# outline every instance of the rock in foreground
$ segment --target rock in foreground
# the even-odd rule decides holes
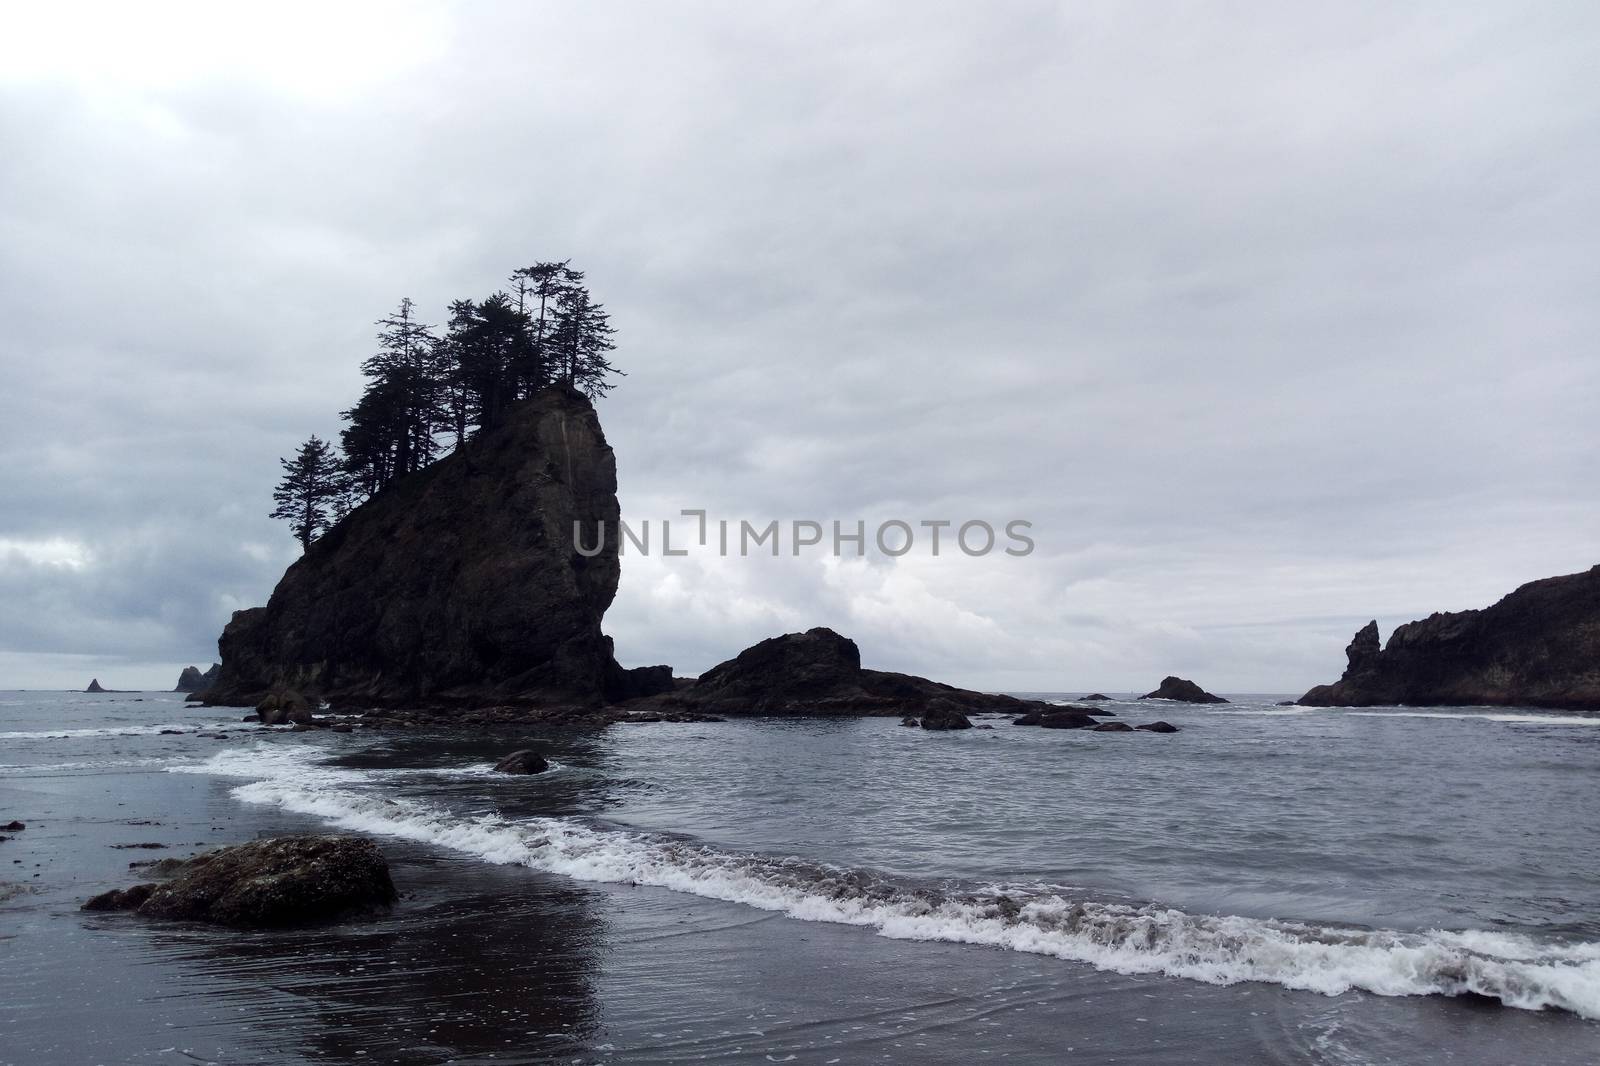
[[[84,910],[131,910],[144,917],[205,922],[241,928],[279,928],[319,924],[395,903],[397,897],[386,862],[374,844],[360,837],[316,837],[271,838],[207,853],[183,863],[173,881],[159,885],[141,885],[96,896],[83,905]]]
[[[920,722],[920,727],[925,730],[963,730],[972,728],[972,723],[955,704],[943,701],[936,701],[928,706]]]
[[[692,711],[729,716],[886,716],[923,718],[945,706],[963,715],[978,713],[1021,713],[1054,709],[1049,705],[1008,696],[964,690],[912,675],[863,669],[857,644],[829,629],[820,627],[764,640],[707,671],[689,686],[626,705],[635,710]]]
[[[1376,620],[1360,629],[1346,649],[1348,666],[1339,682],[1314,688],[1297,701],[1304,706],[1442,705],[1512,705],[1574,710],[1600,709],[1600,569],[1600,565],[1584,572],[1530,582],[1485,609],[1436,614],[1395,628],[1386,646],[1381,645]]]
[[[1191,703],[1224,704],[1230,702],[1221,697],[1208,693],[1191,681],[1173,676],[1167,676],[1156,690],[1138,698],[1143,699],[1160,699]]]

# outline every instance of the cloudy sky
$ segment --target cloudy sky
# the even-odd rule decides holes
[[[732,519],[1032,521],[1032,556],[629,560],[607,624],[627,665],[666,662],[694,674],[763,636],[825,623],[857,638],[867,662],[985,688],[1144,690],[1172,671],[1220,691],[1295,692],[1337,676],[1354,629],[1489,603],[1520,582],[1597,563],[1600,99],[1600,9],[1592,5],[934,4],[868,5],[30,5],[7,9],[0,72],[0,687],[170,687],[181,665],[208,662],[231,610],[263,603],[297,548],[287,528],[266,518],[278,459],[309,433],[336,434],[378,317],[409,295],[437,322],[449,298],[486,295],[527,262],[571,256],[612,312],[628,376],[600,410],[618,456],[624,516],[658,520],[695,506]]]

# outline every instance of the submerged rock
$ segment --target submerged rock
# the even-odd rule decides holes
[[[1091,731],[1100,732],[1133,732],[1133,728],[1122,722],[1109,722],[1098,724],[1093,726]]]
[[[0,831],[11,832],[21,832],[26,829],[26,825],[20,821],[14,820],[0,826]]]
[[[1072,729],[1095,728],[1097,724],[1096,719],[1082,712],[1062,710],[1042,715],[1037,725],[1047,729]]]
[[[1105,701],[1109,701],[1111,697],[1098,693],[1091,693],[1091,694],[1080,697],[1078,702]]]
[[[1138,698],[1143,699],[1161,699],[1191,703],[1224,704],[1230,701],[1204,691],[1194,682],[1174,676],[1167,676],[1156,690]]]
[[[372,841],[353,837],[288,837],[257,841],[197,856],[180,865],[173,880],[161,885],[143,885],[94,897],[82,906],[87,910],[132,910],[143,917],[198,921],[245,928],[289,927],[321,923],[373,908],[391,906],[397,899],[386,862]]]
[[[906,716],[899,722],[900,726],[914,728],[919,727],[921,723],[918,718],[911,716]]]
[[[541,754],[531,750],[518,750],[504,757],[493,768],[495,772],[518,775],[538,774],[548,770],[548,762]]]
[[[1157,721],[1152,723],[1142,724],[1135,727],[1135,729],[1157,733],[1175,733],[1179,731],[1178,727],[1164,721]]]
[[[1600,709],[1600,565],[1580,573],[1544,579],[1525,584],[1487,608],[1432,615],[1397,627],[1383,646],[1374,620],[1361,628],[1346,648],[1347,667],[1340,681],[1311,689],[1298,702],[1306,706],[1439,705],[1508,705],[1577,710]]]

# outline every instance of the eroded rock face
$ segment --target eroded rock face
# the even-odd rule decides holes
[[[268,691],[288,687],[339,706],[599,705],[615,690],[643,693],[670,683],[670,670],[621,671],[600,623],[619,582],[615,459],[590,402],[568,389],[549,389],[521,403],[502,426],[480,435],[427,469],[396,481],[325,534],[285,573],[266,606],[236,613],[220,638],[222,673],[205,695],[208,702],[252,706]],[[603,545],[592,558],[576,550],[574,522],[581,528],[584,549]]]
[[[1191,703],[1225,704],[1230,701],[1205,691],[1192,681],[1172,676],[1164,678],[1157,690],[1143,695],[1139,699],[1163,699]]]
[[[1348,666],[1339,682],[1314,688],[1297,701],[1306,706],[1441,705],[1512,705],[1575,710],[1600,709],[1600,570],[1600,566],[1580,573],[1544,579],[1525,584],[1486,609],[1437,614],[1398,627],[1381,649],[1376,621],[1364,625],[1346,649]]]
[[[83,905],[84,910],[132,910],[143,917],[206,922],[243,928],[276,928],[318,924],[394,903],[397,898],[386,862],[372,841],[354,837],[288,837],[257,841],[200,855],[177,866],[174,879],[164,884],[145,884],[96,896]]]
[[[693,683],[628,706],[636,710],[689,710],[729,716],[767,715],[850,716],[872,715],[923,718],[932,703],[948,705],[963,715],[978,713],[1021,713],[1049,709],[1049,705],[1008,696],[973,692],[910,675],[861,668],[858,645],[830,629],[820,627],[764,640],[706,672]]]

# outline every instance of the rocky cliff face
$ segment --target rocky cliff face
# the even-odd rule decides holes
[[[441,461],[384,489],[323,536],[286,572],[265,607],[236,612],[219,640],[222,674],[205,695],[208,702],[253,705],[268,689],[287,687],[345,706],[466,706],[505,702],[547,707],[586,707],[652,687],[650,671],[621,671],[600,623],[615,594],[619,577],[615,459],[591,405],[574,391],[552,388],[520,404],[505,424],[475,438]],[[573,541],[576,522],[590,548],[604,523],[604,549],[591,559],[579,554]]]
[[[1376,621],[1360,629],[1346,650],[1348,666],[1340,681],[1312,689],[1298,702],[1313,706],[1435,705],[1515,705],[1567,709],[1600,709],[1600,569],[1600,565],[1585,572],[1531,582],[1486,609],[1438,614],[1398,627],[1381,649]]]

